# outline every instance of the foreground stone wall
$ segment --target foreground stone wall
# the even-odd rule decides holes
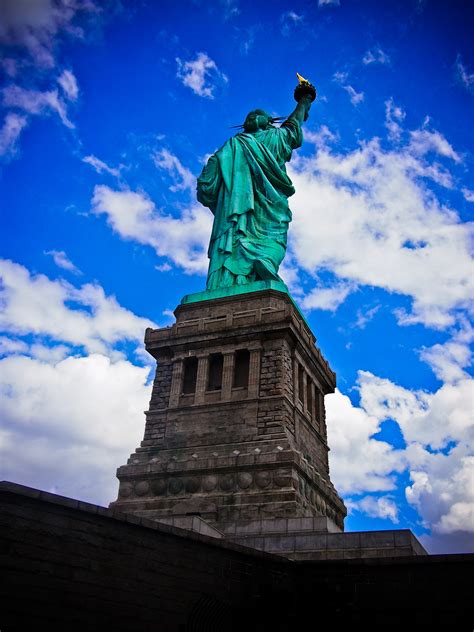
[[[179,631],[305,630],[312,621],[314,627],[359,624],[365,629],[375,629],[443,626],[450,630],[472,630],[474,620],[470,592],[474,555],[452,555],[313,562],[294,562],[206,536],[9,483],[0,483],[0,517],[3,584],[0,628],[3,632],[32,629],[64,630]]]

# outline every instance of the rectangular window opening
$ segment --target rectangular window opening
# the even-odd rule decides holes
[[[223,364],[223,355],[220,353],[216,354],[212,354],[209,359],[209,369],[207,389],[208,391],[212,391],[221,390],[222,386]]]
[[[311,380],[307,377],[307,383],[306,387],[307,391],[307,410],[310,414],[311,418],[313,415],[313,409],[312,388],[312,384]]]
[[[191,394],[195,393],[197,376],[198,360],[196,357],[192,357],[184,359],[184,367],[183,388],[182,390],[183,394]]]
[[[233,383],[233,387],[237,388],[239,387],[248,388],[249,373],[250,353],[248,350],[239,350],[235,353],[234,376]]]
[[[301,403],[305,402],[304,401],[304,370],[302,365],[298,363],[298,398]]]

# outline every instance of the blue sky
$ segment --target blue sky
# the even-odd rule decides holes
[[[287,168],[298,192],[289,201],[294,216],[282,273],[338,378],[338,391],[327,399],[331,476],[349,508],[346,530],[412,528],[431,552],[472,550],[473,494],[471,341],[472,273],[470,242],[474,202],[472,117],[474,100],[473,7],[461,2],[310,2],[125,2],[7,1],[2,4],[1,42],[0,196],[2,212],[1,299],[2,478],[102,504],[116,497],[115,472],[142,439],[152,365],[141,347],[145,327],[167,325],[183,295],[204,289],[211,216],[195,199],[195,180],[208,156],[224,143],[249,110],[260,107],[280,116],[292,112],[296,70],[315,83],[319,94],[305,128],[305,142]]]

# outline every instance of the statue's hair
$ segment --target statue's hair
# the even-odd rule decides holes
[[[286,116],[282,116],[272,117],[265,111],[261,109],[257,109],[248,113],[245,120],[243,124],[236,125],[231,127],[231,129],[245,129],[247,123],[250,116],[254,114],[268,117],[268,121],[269,125],[273,125],[274,123],[278,123],[286,119]]]

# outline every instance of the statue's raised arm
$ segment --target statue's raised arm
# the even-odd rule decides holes
[[[298,75],[299,83],[295,90],[296,108],[279,128],[274,125],[276,120],[263,110],[257,109],[248,114],[243,124],[243,131],[231,138],[211,156],[198,179],[197,188],[197,199],[214,213],[214,221],[208,252],[210,261],[207,282],[207,290],[247,285],[259,281],[277,281],[284,285],[277,273],[286,251],[288,225],[292,218],[287,199],[295,192],[291,181],[286,172],[285,163],[291,159],[292,151],[301,146],[303,137],[300,123],[307,120],[312,101],[316,98],[315,87]]]

